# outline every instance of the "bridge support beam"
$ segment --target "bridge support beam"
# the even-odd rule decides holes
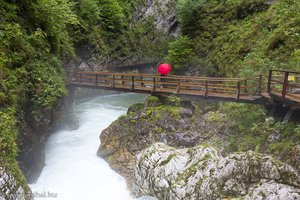
[[[274,104],[271,110],[269,115],[270,117],[274,117],[275,116],[276,108],[277,108],[276,104]]]
[[[287,123],[290,119],[292,115],[294,110],[292,108],[290,109],[289,110],[285,116],[283,120],[283,123]]]

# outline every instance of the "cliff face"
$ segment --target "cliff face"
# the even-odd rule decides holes
[[[28,104],[24,105],[24,116],[20,120],[18,127],[19,127],[19,132],[18,143],[19,149],[18,160],[24,175],[29,183],[35,182],[39,176],[45,164],[44,143],[45,145],[46,140],[55,128],[58,128],[62,123],[68,126],[63,128],[72,129],[77,128],[77,124],[75,119],[72,113],[74,97],[74,89],[69,87],[69,95],[58,102],[54,108],[46,108],[34,109],[32,105]]]
[[[147,18],[152,17],[154,18],[155,27],[159,30],[161,30],[171,36],[177,36],[180,34],[180,30],[177,18],[176,11],[176,1],[174,0],[147,0],[141,4],[136,7],[134,12],[133,15],[133,23],[143,20]]]

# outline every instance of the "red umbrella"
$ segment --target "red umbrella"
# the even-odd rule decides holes
[[[157,67],[159,68],[157,69],[159,74],[162,75],[167,75],[171,70],[171,66],[168,64],[167,64],[163,63],[165,64],[161,64]]]

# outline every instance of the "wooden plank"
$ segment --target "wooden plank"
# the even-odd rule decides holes
[[[155,92],[156,88],[156,77],[153,77],[153,92]]]
[[[132,76],[132,91],[134,91],[134,85],[135,87],[134,82],[134,76]]]
[[[208,95],[208,81],[206,81],[205,84],[205,90],[204,97],[207,97]]]
[[[259,83],[258,92],[260,96],[262,92],[262,75],[259,75]]]
[[[269,70],[268,81],[267,89],[267,93],[270,93],[271,91],[272,77],[272,70]]]
[[[284,84],[284,79],[283,81],[275,79],[271,79],[273,80],[270,82],[277,84]]]
[[[285,95],[292,99],[298,100],[299,102],[300,98],[300,94],[296,94],[288,93]]]
[[[112,84],[112,88],[115,88],[116,83],[116,79],[114,74],[113,77]]]
[[[285,72],[285,74],[283,86],[282,92],[282,96],[284,99],[287,91],[288,85],[288,80],[289,72]]]
[[[179,93],[180,92],[180,88],[181,84],[180,80],[178,80],[177,85],[176,93]]]
[[[240,82],[237,82],[237,88],[236,99],[239,100],[240,94],[241,93]]]

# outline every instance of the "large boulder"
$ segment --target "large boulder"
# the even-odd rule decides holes
[[[135,166],[133,191],[137,196],[144,195],[150,195],[162,199],[182,200],[185,199],[221,199],[233,197],[243,199],[286,199],[284,200],[300,199],[300,176],[292,167],[277,160],[268,155],[255,153],[251,151],[242,153],[235,153],[225,157],[221,156],[217,150],[211,147],[200,145],[190,148],[182,148],[180,149],[168,146],[163,143],[156,143],[137,154],[137,161]]]
[[[101,145],[98,151],[98,155],[106,160],[114,170],[118,172],[127,179],[128,183],[132,182],[135,159],[135,155],[150,145],[155,142],[164,142],[173,146],[191,146],[197,143],[200,138],[198,134],[189,130],[190,129],[189,125],[193,120],[191,116],[183,115],[179,114],[181,109],[180,102],[177,98],[160,99],[157,97],[149,96],[144,104],[135,104],[128,109],[127,115],[121,117],[110,125],[107,129],[103,130],[100,136]],[[193,115],[194,112],[192,108],[183,108],[187,110]],[[175,101],[179,101],[176,104]]]
[[[191,147],[205,141],[211,137],[215,137],[222,131],[221,135],[226,134],[229,129],[229,123],[223,120],[222,115],[218,113],[213,114],[214,118],[218,118],[218,125],[209,114],[203,114],[190,102],[181,101],[177,97],[173,96],[166,98],[160,98],[150,95],[142,105],[141,103],[130,106],[126,115],[122,116],[107,128],[103,130],[100,136],[101,144],[97,154],[107,161],[113,169],[125,177],[131,188],[133,178],[136,155],[141,151],[156,142],[163,142],[171,146],[178,147]]]

